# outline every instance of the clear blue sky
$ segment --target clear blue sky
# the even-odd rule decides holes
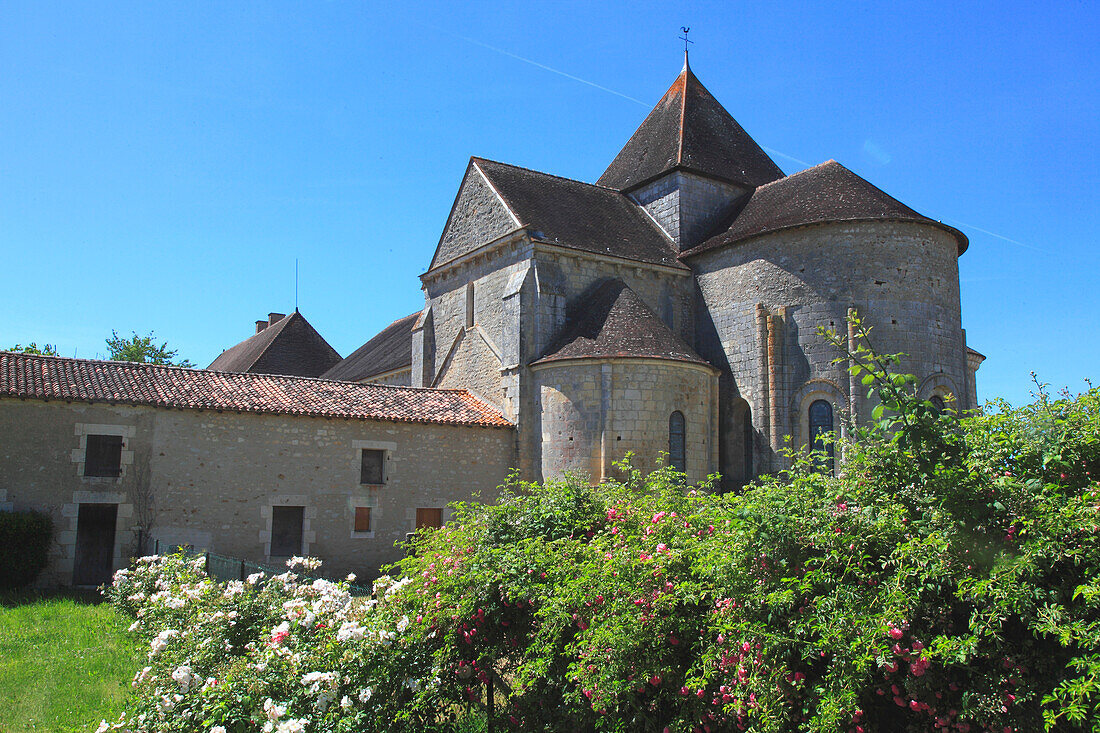
[[[64,355],[101,356],[111,329],[155,333],[200,366],[253,332],[253,320],[294,307],[294,261],[300,259],[300,310],[343,356],[391,321],[423,307],[417,276],[427,268],[469,156],[474,154],[593,182],[676,76],[682,60],[679,26],[691,26],[693,68],[703,82],[788,174],[833,157],[918,211],[959,227],[972,239],[961,261],[963,320],[970,345],[990,357],[978,375],[981,396],[1027,401],[1032,369],[1046,381],[1078,391],[1084,377],[1100,377],[1100,267],[1100,4],[1093,2],[912,3],[663,2],[477,3],[90,3],[5,0],[0,15],[0,347],[32,341],[56,343]]]

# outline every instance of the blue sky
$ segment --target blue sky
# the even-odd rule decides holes
[[[1100,246],[1100,5],[1092,2],[989,3],[573,2],[495,5],[472,3],[62,3],[5,1],[0,10],[0,344],[55,342],[63,355],[100,356],[112,329],[155,333],[201,366],[254,331],[251,323],[268,312],[294,309],[294,259],[300,259],[299,302],[303,314],[345,356],[388,323],[423,306],[417,276],[426,270],[470,154],[483,156],[583,180],[594,181],[676,76],[683,60],[679,26],[691,26],[693,71],[788,174],[833,157],[903,202],[965,231],[972,244],[960,261],[963,319],[970,345],[990,357],[978,375],[980,396],[1028,400],[1031,369],[1045,381],[1079,391],[1100,363]]]

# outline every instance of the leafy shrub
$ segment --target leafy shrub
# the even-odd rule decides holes
[[[52,536],[52,521],[48,515],[37,511],[26,511],[4,512],[0,511],[0,588],[7,589],[23,588],[33,583],[47,565],[49,544]]]
[[[912,396],[913,380],[888,374],[889,361],[857,349],[856,372],[883,403],[875,419],[843,452],[842,472],[835,477],[816,473],[814,456],[790,453],[790,468],[735,495],[685,485],[682,474],[665,467],[645,477],[621,464],[622,479],[593,486],[575,476],[541,485],[513,481],[493,505],[460,504],[447,527],[417,534],[414,553],[393,568],[401,581],[380,580],[373,600],[353,601],[341,584],[299,581],[293,574],[218,585],[182,558],[153,558],[117,575],[111,599],[132,614],[151,645],[149,666],[136,679],[139,703],[121,726],[136,730],[309,730],[450,730],[470,711],[514,730],[634,731],[973,731],[1100,730],[1100,390],[1053,400],[1040,388],[1036,404],[1017,409],[998,402],[983,416],[959,417]]]

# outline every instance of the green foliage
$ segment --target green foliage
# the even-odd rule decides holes
[[[132,332],[132,338],[120,338],[116,330],[112,330],[112,337],[105,340],[109,354],[108,359],[112,361],[120,361],[146,363],[184,367],[194,367],[193,363],[186,359],[177,360],[178,349],[169,349],[167,342],[155,344],[153,331],[145,336],[139,336],[136,332]]]
[[[341,611],[374,642],[335,637],[287,598],[316,609],[316,591],[276,578],[255,587],[215,586],[200,576],[164,582],[164,575],[198,573],[162,560],[142,571],[139,591],[124,577],[113,596],[121,608],[134,601],[145,634],[181,630],[152,668],[158,682],[139,686],[148,701],[180,667],[215,678],[207,693],[234,713],[203,718],[233,731],[261,722],[260,697],[286,701],[295,719],[310,718],[309,731],[367,729],[380,719],[394,730],[454,730],[458,722],[491,715],[494,729],[606,731],[974,731],[1100,730],[1100,390],[1052,400],[1040,385],[1036,404],[1017,409],[1001,402],[965,418],[915,397],[915,380],[890,374],[900,360],[861,348],[844,356],[881,404],[875,425],[858,429],[836,477],[818,472],[819,456],[791,452],[789,469],[734,494],[716,494],[711,483],[691,488],[669,467],[643,477],[624,462],[619,479],[593,486],[576,475],[541,485],[512,481],[494,504],[459,504],[447,527],[419,532],[409,555],[392,569],[402,580],[382,582],[370,611]],[[333,671],[333,696],[348,695],[352,705],[338,716],[303,687],[306,670]],[[230,612],[246,630],[230,631],[224,622]],[[293,641],[271,643],[284,623]],[[376,695],[360,705],[355,691],[370,688]]]
[[[31,342],[27,345],[17,344],[5,350],[10,352],[36,355],[59,356],[56,346],[47,343],[40,347],[35,342]]]
[[[22,511],[10,512],[0,511],[0,589],[15,589],[29,586],[47,565],[49,545],[52,535],[52,521],[47,514],[36,511]]]

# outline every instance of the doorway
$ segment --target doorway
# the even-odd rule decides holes
[[[110,503],[85,503],[79,505],[73,580],[74,585],[97,586],[111,582],[115,545],[115,535],[118,505]]]

